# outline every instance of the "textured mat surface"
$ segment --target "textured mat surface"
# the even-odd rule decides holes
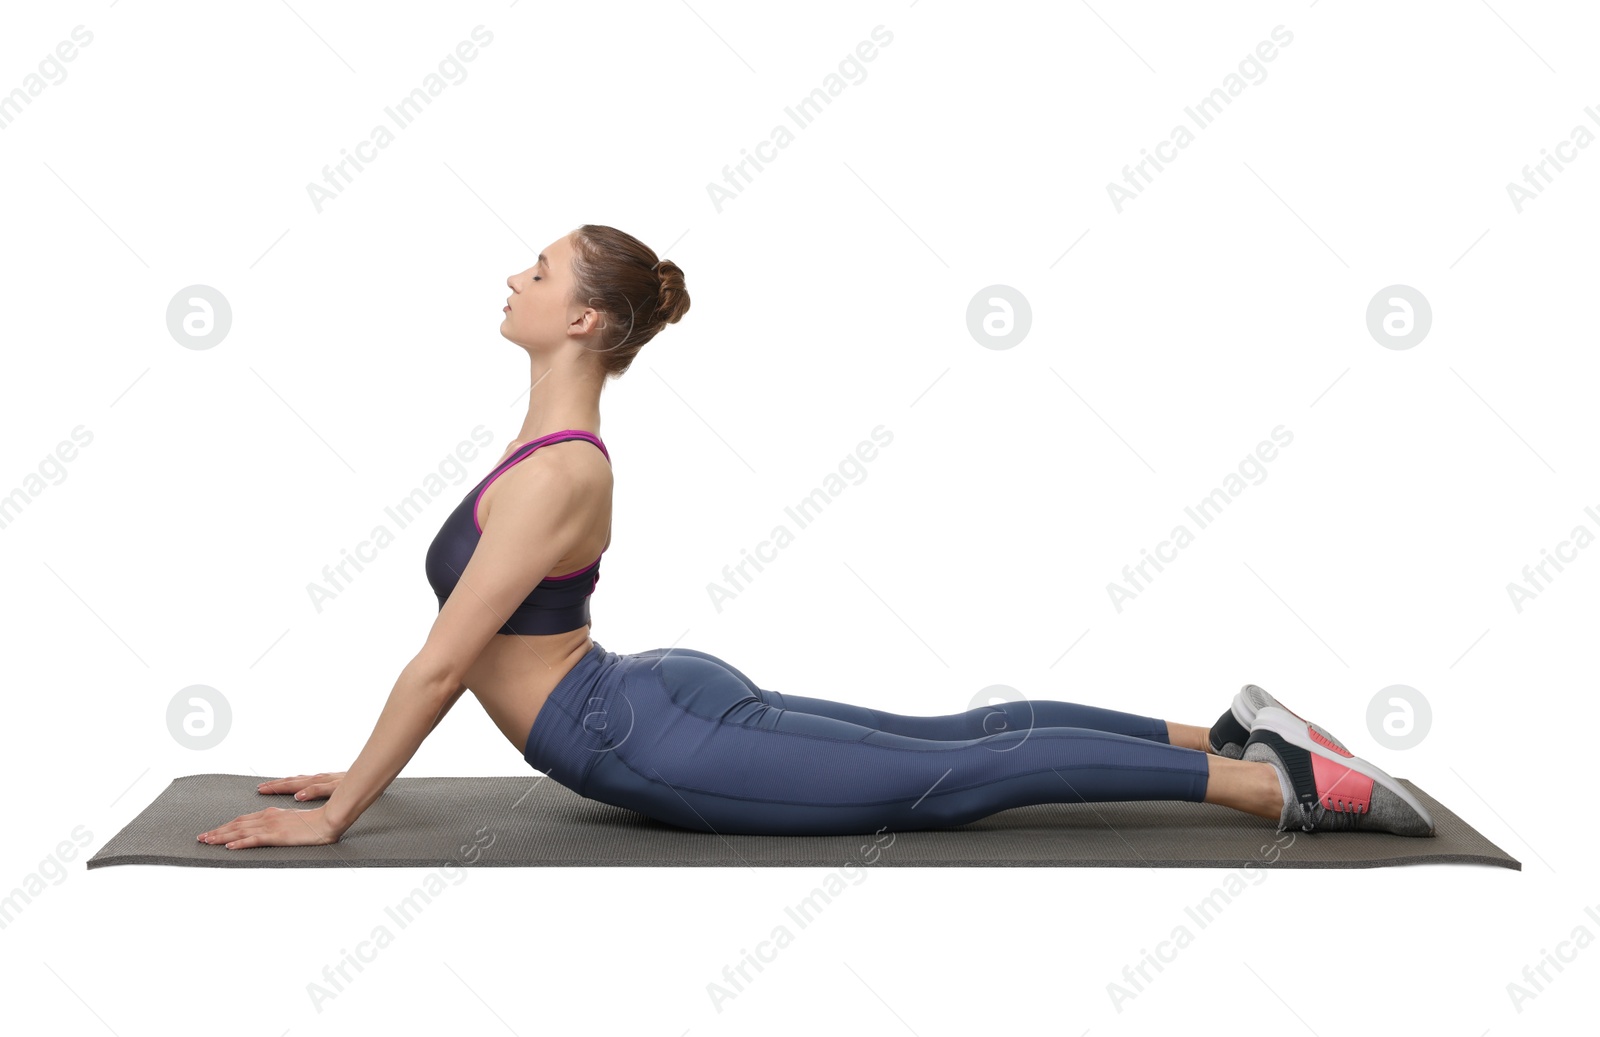
[[[1415,785],[1400,779],[1429,809],[1436,822],[1437,837],[1422,840],[1379,833],[1276,833],[1272,824],[1219,806],[1178,802],[1051,804],[1015,808],[958,828],[852,836],[724,836],[680,830],[634,812],[591,801],[536,773],[527,777],[399,777],[336,844],[311,847],[255,847],[237,850],[197,842],[198,833],[269,805],[312,810],[288,796],[262,796],[255,791],[259,775],[197,774],[178,778],[87,862],[88,869],[125,864],[159,864],[194,867],[689,866],[955,866],[1360,868],[1423,863],[1474,863],[1522,870],[1519,863]]]

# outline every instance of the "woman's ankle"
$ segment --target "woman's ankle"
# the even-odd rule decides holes
[[[1209,771],[1205,801],[1225,806],[1269,820],[1277,821],[1282,817],[1283,801],[1282,786],[1275,768],[1271,764],[1259,761],[1235,760],[1218,756],[1209,756],[1208,761]]]
[[[1209,729],[1207,728],[1165,721],[1168,740],[1170,744],[1203,752],[1210,753],[1209,738]]]

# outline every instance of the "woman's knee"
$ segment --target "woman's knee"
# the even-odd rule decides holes
[[[1026,730],[1034,726],[1035,720],[1029,703],[1025,701],[1010,701],[1001,703],[978,706],[947,718],[960,727],[960,738],[979,738],[1009,731]]]

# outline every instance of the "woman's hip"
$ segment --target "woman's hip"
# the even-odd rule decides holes
[[[636,653],[612,653],[598,643],[556,684],[534,720],[524,750],[525,762],[583,795],[587,778],[601,754],[622,753],[638,765],[703,749],[706,731],[723,723],[759,723],[766,708],[759,690],[740,672],[711,654],[682,648],[658,648]]]

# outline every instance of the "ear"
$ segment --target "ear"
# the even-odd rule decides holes
[[[595,332],[603,327],[602,316],[596,309],[590,307],[583,310],[577,317],[570,321],[568,331],[569,335],[587,335]]]

